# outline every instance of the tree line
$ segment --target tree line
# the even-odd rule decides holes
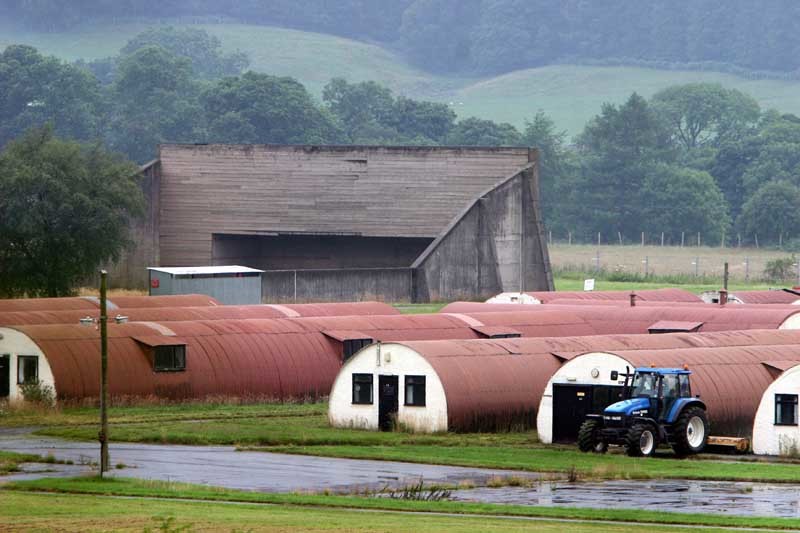
[[[794,0],[779,0],[757,3],[740,0],[610,0],[590,2],[583,0],[339,0],[335,2],[324,0],[78,0],[67,2],[56,0],[7,0],[0,8],[0,13],[37,30],[56,31],[91,22],[192,17],[210,21],[229,21],[289,27],[378,42],[402,50],[416,64],[438,72],[496,73],[560,62],[609,62],[680,67],[685,65],[712,70],[738,69],[779,72],[793,77],[800,66],[800,33],[794,30],[800,22],[800,5]]]
[[[13,294],[1,285],[12,278],[19,284],[55,279],[41,294],[62,294],[102,260],[117,256],[125,244],[127,220],[142,208],[135,184],[136,164],[150,160],[161,142],[398,144],[431,145],[536,146],[540,151],[541,189],[545,223],[554,234],[586,241],[598,233],[636,242],[643,231],[652,235],[664,232],[667,243],[680,243],[680,235],[701,235],[703,242],[715,242],[741,232],[745,243],[784,243],[800,249],[800,117],[761,109],[752,96],[714,84],[691,84],[663,89],[648,100],[634,93],[623,104],[606,104],[575,139],[568,139],[544,112],[533,113],[523,128],[473,117],[459,120],[447,104],[409,99],[373,82],[352,83],[341,79],[331,80],[318,101],[295,79],[245,71],[247,56],[223,53],[218,41],[199,30],[166,29],[146,32],[131,41],[117,57],[91,63],[65,63],[27,46],[8,46],[0,55],[0,254],[0,294]],[[70,259],[47,256],[63,249],[62,242],[72,248]]]

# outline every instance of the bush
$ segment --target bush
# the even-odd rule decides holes
[[[25,401],[31,403],[44,406],[51,406],[55,405],[55,393],[53,387],[37,380],[20,385],[22,395]]]
[[[779,282],[793,280],[794,278],[797,260],[795,256],[774,259],[767,262],[764,272],[765,279],[772,281]]]

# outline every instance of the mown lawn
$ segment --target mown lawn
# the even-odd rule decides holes
[[[322,531],[359,530],[376,531],[564,531],[630,531],[632,526],[623,522],[659,524],[658,531],[686,531],[679,525],[701,525],[711,527],[738,527],[788,529],[800,527],[800,520],[789,519],[690,514],[648,511],[542,507],[437,501],[428,502],[368,497],[246,492],[195,485],[127,479],[74,478],[70,479],[47,479],[14,483],[1,490],[0,522],[16,529],[34,529],[107,530],[111,522],[116,530],[153,528],[171,516],[173,527],[187,526],[193,529],[217,529],[265,531],[296,529]],[[98,496],[129,496],[125,499],[98,499]],[[512,520],[511,517],[542,518],[535,521]],[[547,521],[547,519],[576,520],[568,523]],[[620,524],[591,522],[597,520],[614,521]],[[242,502],[234,507],[221,502]],[[181,502],[177,499],[206,500]],[[169,502],[153,498],[170,498]],[[703,529],[707,531],[720,531],[724,529]],[[508,517],[501,520],[491,515]],[[398,515],[398,511],[414,513]]]

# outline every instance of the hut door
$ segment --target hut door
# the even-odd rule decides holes
[[[0,355],[0,398],[8,397],[10,393],[10,355]]]
[[[398,409],[398,376],[385,376],[381,375],[379,378],[379,428],[383,431],[389,431],[393,429]]]
[[[552,438],[553,442],[576,442],[578,431],[587,414],[591,413],[592,403],[592,385],[559,385],[553,384],[553,403]]]

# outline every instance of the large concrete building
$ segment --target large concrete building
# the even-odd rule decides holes
[[[135,226],[136,249],[114,270],[117,277],[130,285],[147,286],[146,267],[238,264],[264,270],[264,300],[272,302],[367,299],[424,301],[485,298],[506,290],[552,290],[552,278],[539,208],[536,150],[522,148],[387,147],[230,145],[161,145],[158,159],[145,166],[143,187],[149,204],[146,218]]]

